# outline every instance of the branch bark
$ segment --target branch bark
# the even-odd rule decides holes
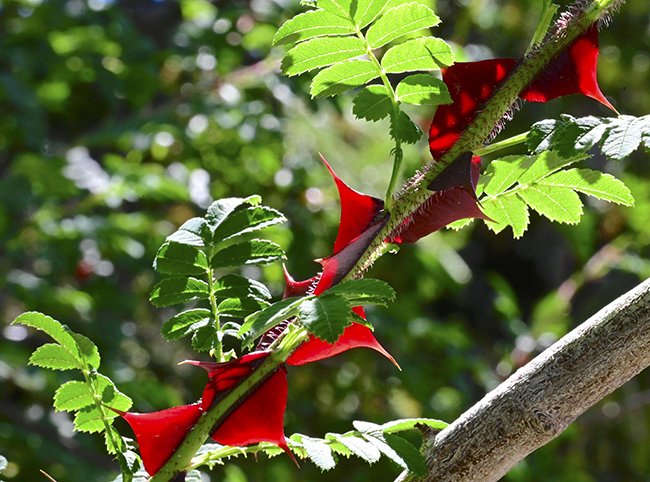
[[[419,479],[402,474],[397,481],[458,482],[480,481],[487,482],[499,480],[519,461],[560,434],[582,413],[650,365],[650,280],[646,280],[634,289],[618,298],[546,350],[477,403],[443,431],[426,437],[424,445],[429,471],[427,478]]]

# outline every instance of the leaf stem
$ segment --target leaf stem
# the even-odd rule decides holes
[[[527,53],[531,51],[540,44],[542,43],[547,34],[553,19],[559,8],[560,7],[552,3],[552,0],[543,0],[541,15],[537,27],[526,52]]]
[[[391,116],[391,121],[396,123],[400,112],[400,104],[394,89],[387,75],[359,27],[357,25],[356,30],[357,37],[364,43],[366,54],[376,67],[379,73],[379,77],[389,93],[393,109]],[[391,152],[393,156],[393,164],[391,176],[384,199],[385,207],[389,211],[393,201],[393,196],[399,180],[403,159],[403,153],[400,140],[394,137],[395,145]]]
[[[516,135],[498,142],[493,143],[474,150],[473,153],[477,156],[486,156],[526,142],[530,131],[526,131],[526,132]]]
[[[217,335],[217,342],[216,347],[213,348],[211,354],[218,362],[222,362],[226,361],[223,355],[223,343],[222,338],[218,335],[221,331],[221,326],[218,308],[216,301],[214,281],[214,271],[212,268],[208,268],[206,272],[208,280],[209,296],[210,305],[215,324],[214,328]],[[208,259],[212,259],[214,248],[211,247]]]

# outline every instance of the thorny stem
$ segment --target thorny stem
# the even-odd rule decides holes
[[[295,349],[308,338],[306,328],[293,324],[289,324],[280,344],[253,372],[238,385],[224,396],[221,400],[202,415],[197,422],[190,430],[183,441],[162,468],[151,478],[149,482],[166,482],[172,480],[174,476],[191,466],[193,457],[218,424],[226,417],[237,403],[252,392],[281,366]]]
[[[385,239],[427,201],[432,193],[425,188],[451,163],[463,153],[479,151],[495,126],[512,105],[517,101],[520,92],[526,88],[554,57],[563,51],[592,25],[620,5],[625,0],[595,0],[582,13],[573,18],[567,26],[548,38],[524,58],[517,68],[503,83],[486,103],[483,109],[451,148],[438,161],[433,161],[423,167],[423,172],[415,176],[408,182],[404,191],[397,196],[391,208],[391,218],[344,280],[360,278],[381,255]]]
[[[623,0],[596,0],[580,15],[573,19],[569,25],[559,33],[549,38],[525,58],[519,66],[494,94],[476,118],[450,150],[445,153],[437,162],[426,165],[422,173],[413,178],[406,189],[391,202],[391,218],[344,280],[358,278],[386,251],[384,240],[432,195],[425,187],[447,166],[463,153],[479,151],[495,125],[516,100],[519,94],[544,68],[552,59],[566,48],[595,22],[625,1]],[[194,455],[216,426],[239,400],[250,393],[283,363],[294,349],[307,338],[306,329],[289,324],[288,332],[279,347],[247,378],[200,418],[165,465],[149,482],[160,482],[172,480],[175,475],[187,469]]]
[[[366,54],[379,71],[379,75],[389,94],[392,105],[393,111],[391,115],[391,122],[397,123],[400,110],[398,99],[394,89],[386,73],[360,29],[357,26],[356,31],[357,37],[364,43],[366,50]],[[393,160],[393,164],[391,176],[385,196],[385,208],[389,210],[393,202],[393,196],[399,180],[403,158],[403,151],[401,147],[401,141],[394,136],[395,146],[392,150]]]

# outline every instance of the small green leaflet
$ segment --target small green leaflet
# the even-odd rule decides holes
[[[335,95],[355,87],[359,87],[376,78],[379,77],[380,73],[376,65],[370,61],[364,60],[353,60],[333,65],[319,72],[314,78],[311,85],[310,92],[312,97],[326,97]]]
[[[305,72],[364,55],[366,52],[364,43],[361,39],[354,37],[323,37],[305,41],[288,51],[282,62],[281,66],[283,74],[290,76],[298,75]]]
[[[420,105],[424,104],[433,105],[448,104],[452,102],[447,88],[443,81],[427,74],[417,74],[406,77],[399,83],[396,90],[396,94],[399,100],[404,103]]]
[[[387,88],[383,85],[370,85],[359,91],[353,101],[353,114],[358,118],[362,118],[371,121],[377,121],[389,116],[393,110],[391,96]]]
[[[208,261],[205,253],[195,246],[173,242],[166,242],[161,247],[156,255],[154,267],[160,274],[179,275],[195,275],[205,273],[208,268]]]
[[[299,298],[291,297],[277,302],[247,317],[241,327],[239,333],[240,337],[246,335],[244,344],[249,344],[264,333],[289,318],[298,314],[298,308],[308,297]]]
[[[328,289],[324,294],[328,296],[336,295],[342,297],[352,306],[374,304],[386,306],[395,300],[396,294],[392,287],[387,283],[380,280],[369,278],[362,278],[364,279],[353,280],[340,283]]]
[[[311,38],[323,36],[333,36],[353,34],[355,30],[354,25],[350,20],[320,9],[302,13],[285,22],[276,33],[273,40],[274,45],[278,45],[298,42]]]
[[[164,307],[193,300],[209,299],[209,288],[207,283],[197,278],[189,277],[187,278],[166,278],[157,283],[152,290],[150,297],[150,301],[157,307]]]
[[[416,143],[422,136],[422,131],[409,117],[405,112],[400,111],[397,116],[391,116],[391,121],[390,130],[391,136],[403,143],[412,144]]]
[[[79,359],[72,354],[65,348],[58,344],[52,343],[48,343],[38,347],[32,354],[29,360],[29,364],[43,368],[58,370],[83,369],[83,365]]]
[[[299,305],[299,317],[301,322],[310,333],[324,341],[331,343],[335,342],[343,332],[345,328],[351,324],[352,320],[351,306],[343,298],[336,296],[324,296],[308,299]]]
[[[239,236],[257,231],[286,221],[286,218],[278,211],[266,206],[251,206],[234,212],[224,220],[215,228],[213,238],[220,242],[227,241]]]
[[[247,265],[266,264],[275,261],[285,259],[284,252],[279,245],[268,240],[256,239],[241,242],[227,247],[215,253],[210,262],[211,268],[220,268]]]
[[[585,158],[584,154],[574,152],[572,157],[565,157],[554,151],[543,151],[542,153],[529,156],[509,156],[492,162],[480,179],[477,188],[480,204],[484,212],[490,219],[486,221],[487,226],[497,234],[510,225],[515,238],[521,237],[529,224],[529,208],[553,221],[572,224],[578,223],[583,212],[583,206],[578,193],[582,193],[596,198],[626,206],[633,206],[634,200],[628,188],[619,180],[610,175],[589,169],[569,168],[567,167]],[[459,228],[470,223],[455,223],[451,228]]]
[[[545,120],[533,125],[528,137],[528,147],[536,152],[553,149],[558,151],[565,156],[589,150],[596,146],[610,159],[619,160],[626,158],[643,145],[646,149],[650,149],[650,115],[636,117],[624,115],[614,118],[601,118],[593,117],[575,118],[569,115],[563,115],[557,120]]]
[[[410,33],[417,30],[438,25],[440,21],[439,17],[428,7],[419,3],[412,2],[389,9],[384,12],[367,31],[366,37],[371,48],[375,49],[383,46],[390,42]]]
[[[183,311],[168,320],[163,324],[162,331],[163,336],[168,340],[176,340],[188,335],[197,329],[210,323],[212,319],[212,312],[207,309],[200,308]]]
[[[390,48],[384,55],[381,60],[382,66],[387,73],[395,73],[430,70],[437,70],[443,67],[449,66],[454,63],[455,58],[450,46],[442,40],[434,37],[423,37],[406,41]]]

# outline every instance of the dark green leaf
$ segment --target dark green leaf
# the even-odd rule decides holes
[[[422,137],[422,130],[411,120],[407,114],[402,111],[400,111],[397,117],[391,115],[391,122],[390,133],[392,137],[403,143],[412,144],[416,143]]]
[[[212,319],[212,313],[206,309],[191,309],[180,313],[173,317],[163,324],[162,331],[163,336],[168,340],[176,340],[188,335],[197,329],[210,323]]]
[[[389,284],[380,280],[368,278],[353,280],[338,284],[329,289],[325,293],[326,297],[334,295],[343,297],[351,306],[355,306],[369,304],[376,304],[385,306],[395,300],[395,292]]]
[[[228,274],[218,279],[214,284],[215,297],[218,299],[233,298],[245,298],[249,297],[254,299],[263,301],[271,299],[271,294],[264,284],[258,281],[246,278],[236,274]]]
[[[310,333],[324,341],[331,343],[335,342],[351,322],[351,307],[343,298],[334,296],[330,297],[326,296],[322,296],[318,298],[309,298],[302,302],[299,307],[299,314],[300,320]]]
[[[211,236],[211,232],[206,220],[196,217],[190,219],[180,226],[178,230],[167,237],[167,241],[171,241],[175,243],[193,246],[202,247],[209,243]]]
[[[157,307],[164,307],[193,300],[208,299],[209,293],[209,288],[207,283],[201,280],[191,277],[189,278],[171,278],[165,279],[156,284],[152,290],[150,297],[150,301]]]
[[[231,239],[238,236],[260,230],[283,222],[287,219],[278,211],[265,206],[255,206],[249,208],[238,210],[233,213],[226,218],[221,223],[215,230],[213,238],[215,243]]]
[[[353,102],[353,112],[356,117],[365,119],[371,121],[376,121],[384,118],[390,115],[393,110],[393,106],[390,93],[384,85],[370,85],[359,91]]]
[[[283,321],[297,314],[299,305],[306,299],[293,297],[277,302],[262,310],[247,317],[241,327],[239,333],[242,336],[247,333],[246,339],[246,343],[250,343],[263,333],[278,325]]]
[[[242,319],[253,313],[270,306],[268,302],[253,299],[243,298],[227,298],[218,305],[218,311],[220,315],[235,318]]]
[[[215,253],[211,260],[211,266],[214,268],[219,268],[235,266],[248,265],[265,264],[285,258],[283,250],[276,244],[267,240],[254,239],[241,242],[227,247]]]
[[[200,352],[207,352],[214,348],[219,342],[219,335],[212,324],[201,327],[194,332],[191,343],[193,349]]]
[[[394,435],[387,434],[383,436],[386,443],[399,458],[400,460],[398,461],[389,456],[394,461],[400,466],[405,468],[411,473],[417,476],[425,476],[427,473],[426,461],[420,451],[412,444],[404,438]]]
[[[166,242],[159,249],[154,262],[154,267],[159,273],[171,275],[197,275],[206,273],[208,269],[208,261],[204,252],[194,246],[185,244],[181,244],[174,242]]]
[[[88,366],[95,369],[99,368],[101,360],[97,346],[88,338],[82,335],[75,333],[71,333],[77,344],[79,354],[84,363]]]

